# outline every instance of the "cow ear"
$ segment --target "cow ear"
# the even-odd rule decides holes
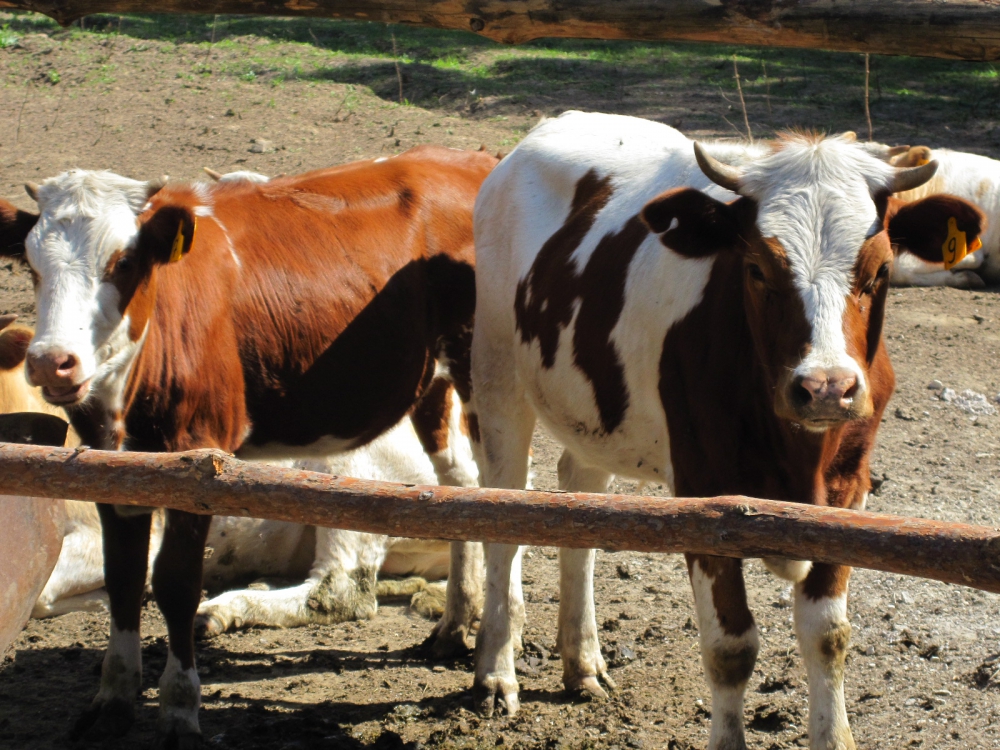
[[[0,200],[0,256],[23,258],[25,239],[37,221],[39,215],[23,211],[18,209],[8,202]]]
[[[191,250],[196,231],[196,219],[192,212],[184,206],[165,206],[155,210],[152,215],[141,222],[138,238],[136,242],[136,252],[140,255],[146,255],[155,263],[167,264],[178,261]]]
[[[708,256],[733,247],[740,242],[741,205],[746,199],[739,199],[730,204],[716,200],[698,190],[687,188],[679,188],[662,194],[648,202],[641,211],[641,217],[652,232],[659,235],[662,244],[679,254],[692,258]]]
[[[976,250],[981,245],[980,236],[986,227],[986,218],[982,211],[970,202],[956,196],[945,194],[936,194],[920,200],[907,203],[890,197],[886,210],[885,225],[895,252],[908,251],[928,262],[950,264],[962,259],[954,257],[954,245],[964,243],[962,254]]]

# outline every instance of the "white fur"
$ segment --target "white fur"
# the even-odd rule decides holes
[[[673,486],[669,433],[659,391],[660,358],[666,333],[701,301],[715,258],[690,259],[670,251],[651,233],[640,245],[627,271],[624,306],[611,338],[623,367],[630,402],[620,425],[607,435],[600,421],[591,383],[575,365],[572,344],[577,315],[561,332],[553,368],[542,368],[538,342],[523,343],[516,327],[514,301],[517,285],[526,278],[542,246],[566,221],[577,184],[590,169],[611,180],[613,194],[570,260],[582,270],[602,238],[619,230],[653,198],[669,189],[687,185],[725,202],[736,196],[709,181],[697,165],[691,140],[669,126],[629,117],[571,112],[541,123],[492,171],[479,192],[474,217],[477,258],[477,306],[473,344],[473,411],[478,417],[483,444],[477,448],[484,487],[524,488],[526,458],[532,429],[537,418],[564,444],[580,467]],[[759,202],[758,228],[784,245],[813,331],[811,351],[802,368],[844,366],[857,374],[860,392],[864,387],[863,368],[847,354],[842,321],[858,250],[877,226],[873,192],[886,185],[894,169],[845,137],[817,141],[793,139],[774,152],[768,145],[706,144],[711,155],[742,170],[741,191]],[[511,548],[487,546],[487,594],[477,652],[475,687],[481,693],[517,705],[512,653],[516,644],[509,606]],[[589,643],[589,616],[560,615],[560,640]],[[561,609],[584,611],[585,599],[576,592],[562,598]],[[563,577],[573,592],[587,579],[585,574]],[[803,575],[808,563],[787,567],[788,575]],[[591,562],[580,559],[584,572]]]
[[[162,735],[175,734],[180,737],[187,735],[200,736],[198,713],[201,704],[200,679],[194,667],[184,669],[171,650],[167,658],[166,666],[159,680],[159,708],[158,729]]]
[[[833,661],[825,656],[821,643],[822,638],[833,629],[844,629],[849,635],[850,627],[847,618],[846,594],[836,598],[824,598],[814,601],[803,594],[801,584],[795,590],[794,611],[795,627],[809,682],[809,734],[811,750],[854,750],[855,746],[848,722],[843,687],[843,661],[845,652],[839,652]],[[834,664],[839,659],[839,667]]]

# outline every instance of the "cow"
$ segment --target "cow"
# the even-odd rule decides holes
[[[477,302],[472,349],[473,390],[469,419],[483,487],[521,488],[534,424],[539,419],[565,448],[557,467],[562,490],[605,492],[614,474],[666,485],[676,496],[701,497],[737,494],[847,508],[863,508],[870,487],[869,458],[880,417],[894,388],[894,377],[881,334],[893,244],[927,258],[939,256],[950,218],[973,240],[983,228],[981,212],[958,198],[937,195],[905,206],[890,196],[930,180],[935,164],[900,170],[868,153],[851,138],[789,133],[770,144],[698,144],[666,125],[624,116],[570,112],[537,126],[487,178],[476,201]],[[689,554],[687,563],[694,596],[703,662],[712,697],[711,750],[744,748],[743,695],[758,653],[758,632],[747,603],[740,560]],[[771,558],[767,567],[795,584],[795,626],[809,679],[811,748],[854,748],[843,698],[843,672],[850,630],[846,609],[849,567]],[[524,623],[518,546],[486,545],[486,595],[475,657],[474,694],[478,709],[490,716],[501,700],[510,714],[519,708],[513,657]],[[599,647],[593,596],[593,550],[561,551],[558,640],[566,689],[603,696],[612,683]]]
[[[211,592],[223,592],[200,604],[196,621],[196,636],[213,637],[231,629],[250,626],[289,627],[365,619],[376,616],[379,597],[410,596],[412,609],[429,618],[443,614],[443,587],[427,583],[447,577],[449,546],[445,542],[396,538],[338,529],[317,528],[300,524],[238,517],[214,517],[208,532],[202,584]],[[69,518],[59,559],[31,614],[35,619],[56,616],[73,611],[102,611],[106,603],[100,521],[95,504],[66,501]],[[415,484],[436,484],[437,478],[409,417],[364,447],[337,456],[285,462],[291,467],[343,476]],[[159,509],[153,514],[149,559],[151,567],[162,544],[164,513]],[[472,462],[467,436],[455,431],[461,406],[452,394],[449,440],[460,440]],[[285,588],[277,584],[294,578],[304,582]],[[30,391],[20,370],[15,373],[24,390]],[[260,578],[251,589],[237,588]],[[0,333],[0,357],[4,351],[4,337]]]
[[[35,282],[37,328],[26,357],[26,375],[49,402],[64,407],[84,443],[96,448],[171,451],[213,447],[255,460],[322,457],[363,446],[410,413],[422,424],[421,410],[442,395],[429,387],[436,372],[447,373],[465,404],[469,393],[468,354],[475,294],[471,215],[477,188],[498,161],[489,154],[426,146],[384,159],[362,161],[259,184],[248,180],[168,185],[161,180],[137,181],[106,172],[72,170],[28,188],[41,212],[24,245]],[[141,674],[139,620],[149,547],[150,512],[100,506],[112,627],[97,696],[74,727],[74,736],[122,735],[131,726]],[[159,681],[159,741],[185,748],[199,744],[200,685],[195,666],[193,634],[209,518],[168,509],[162,544],[152,572],[152,589],[168,629],[168,661]],[[452,545],[447,610],[430,637],[438,653],[464,649],[467,632],[478,611],[480,584],[474,577],[475,545]],[[438,430],[417,428],[441,485],[465,481],[448,450],[436,450]]]
[[[897,194],[897,198],[906,201],[919,200],[933,194],[944,193],[958,196],[976,205],[991,220],[981,239],[981,248],[967,247],[968,256],[946,269],[941,256],[928,261],[907,253],[901,253],[893,268],[891,283],[902,286],[943,286],[976,290],[988,284],[1000,283],[1000,222],[991,221],[1000,215],[1000,162],[984,156],[947,149],[931,149],[925,146],[915,146],[892,158],[891,162],[896,166],[907,167],[920,166],[933,160],[940,164],[935,176],[925,184],[913,190]]]

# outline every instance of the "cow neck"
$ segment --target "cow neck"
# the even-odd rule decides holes
[[[738,494],[822,505],[854,503],[856,483],[839,481],[844,472],[857,474],[860,460],[867,466],[867,452],[853,455],[853,462],[840,455],[845,434],[854,433],[843,427],[814,434],[791,421],[779,419],[774,412],[775,380],[759,358],[747,320],[743,298],[743,263],[738,254],[725,252],[717,255],[701,302],[682,320],[667,331],[660,366],[660,391],[669,429],[676,495],[693,497]]]

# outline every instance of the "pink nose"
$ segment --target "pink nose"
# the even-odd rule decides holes
[[[54,351],[50,351],[42,354],[33,354],[29,352],[26,358],[27,373],[30,382],[39,386],[50,386],[63,387],[72,385],[78,374],[79,360],[73,353]]]
[[[796,402],[803,407],[824,405],[829,406],[836,405],[843,409],[849,409],[858,390],[858,381],[855,373],[842,367],[826,370],[813,370],[798,378],[793,387]]]

